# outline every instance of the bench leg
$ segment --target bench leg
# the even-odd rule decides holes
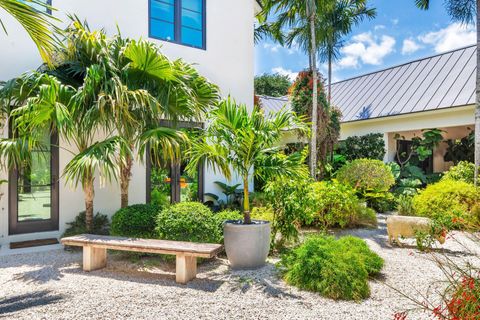
[[[180,255],[176,255],[176,282],[178,283],[185,284],[196,277],[197,269],[197,264],[196,257],[190,256]]]
[[[107,255],[107,250],[102,248],[97,248],[89,246],[83,246],[83,271],[91,271],[101,269],[106,267]]]

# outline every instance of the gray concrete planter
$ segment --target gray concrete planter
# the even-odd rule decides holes
[[[270,249],[270,244],[271,224],[267,221],[252,221],[253,223],[248,225],[242,224],[237,221],[227,221],[224,225],[224,240],[226,253],[232,268],[237,269],[253,269],[261,267],[264,265]]]

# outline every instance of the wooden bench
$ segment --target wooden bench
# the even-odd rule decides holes
[[[85,234],[77,236],[69,237],[61,239],[61,244],[72,246],[79,246],[83,247],[83,271],[91,271],[101,269],[106,267],[107,259],[107,249],[148,253],[176,255],[176,283],[185,284],[196,277],[197,269],[197,257],[206,258],[212,258],[222,250],[222,245],[162,240],[139,239]]]

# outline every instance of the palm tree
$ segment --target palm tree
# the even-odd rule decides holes
[[[50,64],[52,63],[52,55],[58,41],[55,37],[54,32],[58,32],[58,29],[52,24],[52,20],[59,21],[47,13],[47,9],[53,9],[49,6],[45,5],[45,3],[38,0],[31,0],[30,2],[45,8],[45,11],[36,10],[30,5],[18,0],[0,0],[0,8],[3,9],[19,22],[29,35],[36,45],[39,51],[41,58],[46,62]],[[0,24],[3,28],[4,32],[8,34],[7,29],[0,18]]]
[[[301,131],[309,130],[300,119],[292,112],[283,110],[276,114],[266,116],[258,106],[254,107],[253,111],[249,112],[246,105],[238,105],[229,98],[218,103],[218,107],[210,112],[209,123],[205,131],[203,141],[191,145],[189,152],[190,161],[187,167],[187,171],[194,172],[200,162],[216,171],[220,171],[227,179],[231,179],[234,172],[243,179],[243,202],[244,224],[251,224],[249,196],[249,175],[253,172],[258,177],[265,179],[271,179],[275,177],[291,178],[301,176],[307,177],[308,173],[303,164],[303,157],[297,153],[289,156],[285,156],[278,153],[278,148],[275,147],[281,139],[282,131],[286,129],[297,128]]]
[[[449,14],[454,21],[458,21],[462,23],[467,24],[476,22],[477,32],[477,59],[476,82],[476,94],[475,129],[475,184],[477,187],[480,183],[479,179],[480,163],[480,0],[446,0],[445,5]],[[423,10],[429,10],[430,0],[415,0],[416,6]]]
[[[367,8],[367,0],[335,0],[335,5],[328,10],[324,10],[320,15],[317,25],[320,39],[319,47],[319,51],[322,62],[328,62],[328,105],[331,101],[332,66],[333,62],[339,58],[339,51],[343,44],[342,38],[350,33],[353,27],[361,23],[365,18],[372,19],[376,17],[376,9],[372,8]]]

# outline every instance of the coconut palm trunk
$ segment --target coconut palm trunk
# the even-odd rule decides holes
[[[121,208],[126,208],[129,204],[129,185],[131,177],[131,173],[133,164],[133,160],[131,156],[125,156],[124,162],[121,163],[120,168],[120,178],[121,204]]]
[[[331,102],[331,93],[332,75],[332,61],[333,59],[332,52],[329,52],[328,61],[328,103],[330,106]]]
[[[311,118],[312,124],[311,126],[312,130],[310,145],[310,174],[312,178],[316,179],[317,159],[317,129],[318,125],[317,121],[318,113],[318,76],[316,66],[316,34],[315,25],[316,9],[314,1],[310,0],[307,4],[307,9],[309,17],[310,23],[310,33],[311,39],[310,54],[312,74],[313,81],[312,106]]]
[[[245,176],[244,174],[243,182],[243,186],[244,200],[243,206],[244,212],[243,210],[244,218],[244,223],[247,224],[251,224],[250,208],[249,195],[249,191],[248,172]]]
[[[476,17],[477,33],[477,59],[476,82],[476,100],[475,123],[475,186],[479,186],[480,150],[480,67],[480,25],[480,0],[477,0],[477,13]]]
[[[94,206],[93,208],[94,194],[94,178],[93,173],[91,173],[84,179],[83,184],[83,186],[85,206],[85,211],[86,225],[87,231],[92,231],[93,227],[93,212]]]

